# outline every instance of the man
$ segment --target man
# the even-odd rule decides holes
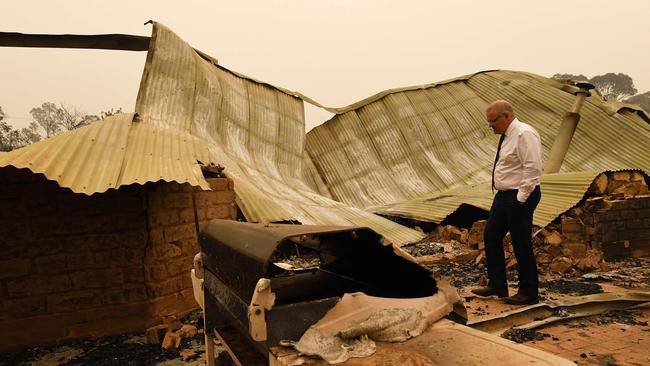
[[[489,126],[495,134],[501,135],[494,163],[492,177],[492,188],[497,190],[489,214],[484,236],[489,281],[487,287],[473,289],[472,292],[480,296],[493,296],[504,297],[507,304],[534,304],[538,302],[538,276],[536,262],[533,251],[531,234],[533,213],[541,197],[539,182],[543,170],[540,137],[535,129],[517,119],[509,102],[502,100],[497,100],[488,106],[485,113]],[[503,240],[509,230],[519,270],[519,288],[517,294],[509,297],[507,284]]]

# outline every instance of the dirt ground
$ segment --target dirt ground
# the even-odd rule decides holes
[[[514,341],[555,354],[575,362],[580,365],[650,365],[650,303],[634,309],[619,311],[551,324],[534,331],[510,333],[505,337]],[[541,274],[540,279],[540,295],[542,299],[556,300],[564,296],[586,295],[603,292],[614,292],[630,290],[639,291],[650,291],[649,275],[650,269],[650,261],[643,259],[634,259],[614,264],[617,269],[606,273],[591,273],[575,278],[566,278],[560,275]],[[471,263],[460,265],[451,264],[433,269],[434,273],[449,275],[464,299],[470,320],[474,320],[508,311],[517,308],[506,304],[496,298],[479,298],[472,295],[470,291],[472,287],[485,282],[483,270]],[[510,294],[516,293],[516,271],[509,271]]]
[[[195,336],[182,339],[179,349],[162,349],[160,345],[147,344],[145,334],[131,334],[66,342],[62,344],[43,347],[34,347],[4,354],[0,354],[0,366],[24,365],[41,366],[61,365],[70,366],[92,365],[96,366],[120,365],[147,366],[151,365],[170,366],[198,366],[205,365],[203,356],[205,351],[203,324],[201,313],[198,309],[180,321],[184,323],[196,326],[199,330]],[[223,347],[217,344],[214,349],[219,357],[217,365],[222,366],[231,364]]]
[[[615,312],[557,323],[533,331],[523,332],[511,332],[506,337],[514,341],[559,355],[582,365],[650,365],[650,306],[646,305],[635,309]],[[128,365],[197,366],[204,365],[205,344],[200,312],[196,311],[181,322],[198,327],[198,334],[193,337],[183,339],[179,349],[163,350],[160,346],[146,344],[144,334],[133,334],[77,341],[44,347],[36,347],[0,355],[0,366],[8,365]],[[568,277],[560,275],[540,274],[540,295],[542,301],[558,299],[564,296],[586,295],[595,293],[631,290],[650,291],[650,259],[635,259],[615,264],[613,271],[588,273],[577,277]],[[482,299],[471,295],[471,288],[485,283],[485,268],[470,262],[463,264],[448,264],[431,267],[436,277],[447,276],[458,289],[464,299],[470,320],[501,313],[515,308],[495,298]],[[216,343],[217,366],[232,365],[223,347]],[[512,295],[516,290],[516,271],[509,271],[509,278]]]

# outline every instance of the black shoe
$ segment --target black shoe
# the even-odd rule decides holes
[[[483,287],[479,288],[475,288],[470,291],[476,295],[483,297],[496,296],[500,298],[507,297],[508,295],[508,290],[506,289],[494,289],[490,287]]]
[[[525,295],[520,293],[517,293],[516,295],[504,298],[504,302],[507,304],[516,305],[529,305],[536,304],[539,302],[539,298],[536,296]]]

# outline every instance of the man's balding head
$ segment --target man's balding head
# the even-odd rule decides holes
[[[504,100],[497,100],[488,105],[485,112],[487,120],[490,128],[492,128],[495,134],[504,134],[508,127],[515,117],[513,109],[511,105],[508,101]]]

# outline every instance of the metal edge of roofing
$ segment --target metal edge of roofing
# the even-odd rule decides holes
[[[64,133],[12,151],[0,154],[0,168],[11,166],[18,169],[27,169],[36,174],[43,174],[46,179],[56,182],[60,187],[69,189],[75,193],[89,195],[105,192],[110,189],[115,189],[132,184],[144,185],[149,182],[165,182],[188,183],[206,190],[210,189],[197,166],[190,166],[191,177],[184,179],[161,174],[158,179],[140,179],[124,180],[124,172],[127,161],[127,155],[133,154],[132,144],[140,140],[134,134],[133,121],[136,113],[120,113],[81,128]]]
[[[134,113],[124,113],[115,115],[91,124],[23,147],[4,154],[0,155],[0,167],[12,166],[19,169],[27,169],[36,174],[43,174],[48,180],[55,181],[61,188],[68,188],[75,193],[82,193],[88,195],[104,192],[109,189],[116,187],[128,137],[128,130],[133,119]],[[91,156],[97,157],[101,164],[93,164],[85,159]],[[72,161],[71,156],[82,156],[76,161]],[[96,170],[91,173],[92,168]]]

